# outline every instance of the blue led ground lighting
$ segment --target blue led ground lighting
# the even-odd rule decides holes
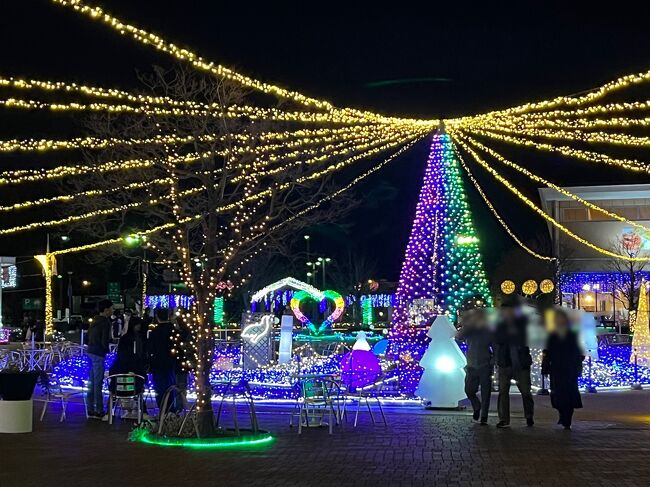
[[[225,387],[225,381],[248,381],[254,396],[267,399],[288,399],[297,397],[299,391],[295,375],[297,371],[297,363],[243,371],[239,366],[241,359],[239,346],[228,346],[215,348],[215,361],[210,374],[211,381],[214,385],[213,391],[217,396]],[[650,368],[639,365],[635,376],[635,365],[630,363],[631,345],[611,345],[599,348],[599,360],[591,361],[591,383],[597,387],[606,387],[629,386],[636,382],[643,384],[650,384]],[[79,386],[86,381],[89,374],[90,363],[87,357],[76,356],[55,365],[53,372],[61,381],[65,385]],[[334,354],[323,358],[314,363],[305,364],[299,368],[301,374],[340,374],[343,354]],[[582,388],[589,384],[588,373],[589,363],[586,359],[583,366],[583,375],[578,381]],[[106,357],[105,363],[107,371],[115,357],[114,352]],[[190,374],[189,388],[193,388],[193,382]],[[153,388],[149,380],[147,388]],[[461,348],[465,351],[465,346],[461,343]],[[534,368],[538,369],[539,363]]]
[[[630,363],[631,345],[619,345],[617,346],[599,347],[599,360],[591,362],[591,373],[593,385],[597,387],[605,387],[628,386],[638,381],[640,384],[650,384],[650,368],[641,366],[637,368],[637,374],[635,377],[635,367],[633,363]],[[583,365],[583,376],[578,380],[581,387],[588,385],[589,380],[588,375],[589,362],[587,358]]]

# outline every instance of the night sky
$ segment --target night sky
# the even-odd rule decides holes
[[[112,0],[100,2],[110,12],[243,73],[346,106],[353,106],[396,115],[444,117],[475,113],[589,89],[624,74],[647,70],[650,41],[646,12],[620,1],[610,8],[595,8],[595,3],[561,2],[534,2],[535,8],[509,5],[505,2],[477,2],[477,7],[463,2],[427,2],[426,6],[393,1],[388,8],[377,2],[349,2],[338,5],[334,2],[252,2]],[[147,70],[151,64],[169,65],[168,59],[74,13],[43,0],[0,1],[0,71],[4,74],[130,88],[138,86],[134,70]],[[314,249],[329,254],[339,252],[343,241],[368,254],[378,262],[382,277],[396,280],[407,237],[428,150],[426,141],[356,189],[364,203],[341,222],[346,232],[315,229]],[[619,171],[585,171],[579,163],[514,151],[509,154],[537,169],[540,174],[562,184],[571,185],[631,180]],[[468,190],[489,270],[511,244],[472,191]],[[545,231],[542,222],[482,177],[487,193],[525,240]],[[25,126],[17,126],[4,116],[0,127],[2,139],[20,135]],[[425,78],[420,82],[384,84],[380,81]],[[0,240],[0,255],[11,249],[11,242]],[[536,189],[528,184],[526,193],[536,196]],[[46,134],[52,127],[41,127]]]

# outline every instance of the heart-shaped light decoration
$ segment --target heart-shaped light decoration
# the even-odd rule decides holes
[[[317,294],[313,294],[306,291],[299,291],[293,294],[290,305],[295,317],[305,326],[309,329],[310,333],[314,335],[319,335],[329,328],[333,322],[339,318],[342,314],[345,306],[343,297],[338,292],[330,290],[326,290]],[[335,308],[333,312],[317,327],[307,316],[303,314],[300,308],[302,301],[307,299],[311,299],[317,302],[321,303],[329,299],[334,302]]]

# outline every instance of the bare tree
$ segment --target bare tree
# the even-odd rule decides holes
[[[618,275],[618,279],[614,279],[612,283],[614,291],[613,296],[628,312],[628,318],[631,312],[635,311],[637,307],[637,302],[642,279],[642,272],[646,266],[646,262],[642,261],[632,261],[623,259],[613,258],[608,261],[607,266],[610,271]],[[624,235],[613,241],[610,246],[610,250],[618,254],[633,258],[640,256],[641,250],[641,245],[640,237],[636,234]]]
[[[364,292],[370,291],[369,284],[369,280],[376,280],[376,263],[369,259],[364,253],[348,248],[345,257],[341,260],[334,260],[333,273],[334,278],[332,280],[335,289],[343,294],[349,294],[355,297],[354,303],[352,305],[352,318],[357,326],[360,325],[362,316],[361,307],[361,297]]]
[[[309,220],[295,218],[333,190],[331,176],[307,177],[339,160],[326,157],[310,165],[296,158],[277,135],[295,129],[291,122],[261,122],[253,118],[231,117],[229,107],[244,105],[251,95],[237,85],[180,68],[168,71],[155,67],[152,73],[140,75],[148,95],[169,97],[175,100],[198,102],[218,107],[218,111],[176,114],[172,116],[144,114],[112,114],[93,116],[86,124],[92,135],[100,138],[141,139],[170,135],[188,139],[182,144],[143,143],[114,145],[103,150],[85,152],[86,167],[94,169],[79,177],[66,180],[65,189],[68,193],[89,194],[66,205],[65,214],[99,212],[101,216],[76,222],[69,231],[92,237],[92,241],[122,238],[128,234],[146,235],[147,250],[159,261],[177,270],[195,300],[191,311],[185,317],[194,337],[199,430],[203,436],[213,433],[211,397],[209,378],[215,339],[210,321],[215,296],[228,292],[219,284],[230,280],[236,285],[246,284],[253,260],[267,249],[281,250],[283,240],[304,225],[318,219],[333,218],[350,207],[351,200],[339,200],[310,215]],[[145,233],[151,228],[160,228],[155,233]]]

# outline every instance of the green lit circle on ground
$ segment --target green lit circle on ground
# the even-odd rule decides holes
[[[231,449],[251,447],[268,445],[273,442],[274,438],[268,431],[246,432],[240,436],[223,436],[211,438],[184,438],[159,436],[147,431],[139,431],[131,436],[132,441],[148,444],[160,446],[181,447],[195,449]]]

